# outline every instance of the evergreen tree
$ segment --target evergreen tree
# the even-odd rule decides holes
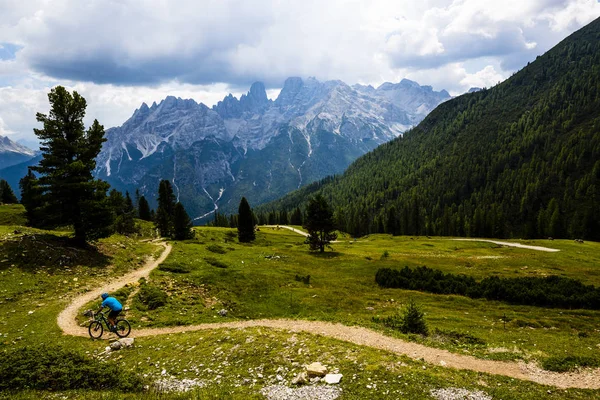
[[[18,203],[18,200],[15,195],[12,189],[8,183],[7,181],[2,179],[1,181],[0,179],[0,203],[9,204],[14,204]]]
[[[122,234],[129,235],[137,232],[138,228],[135,223],[135,211],[132,200],[128,192],[126,192],[126,196],[122,201],[122,207],[119,211],[115,224],[116,231]]]
[[[138,207],[138,214],[140,219],[147,221],[151,221],[152,219],[150,208],[148,202],[143,195],[139,198]]]
[[[318,193],[315,197],[310,200],[307,206],[305,222],[303,226],[308,232],[309,236],[307,238],[305,243],[309,244],[311,250],[319,250],[320,252],[324,252],[324,248],[337,238],[337,234],[333,232],[335,228],[333,220],[333,213],[324,197]]]
[[[32,171],[30,169],[27,175],[20,180],[19,184],[21,192],[21,202],[25,208],[28,224],[30,226],[38,226],[41,219],[37,214],[42,210],[42,202],[41,193],[38,180]]]
[[[166,237],[170,237],[173,233],[173,222],[176,199],[170,181],[162,179],[159,185],[158,206],[156,213],[156,217],[155,224],[160,233],[161,236]]]
[[[177,202],[175,206],[174,213],[173,226],[174,224],[173,232],[173,236],[175,240],[183,240],[190,239],[194,237],[194,232],[192,228],[192,222],[188,215],[183,206],[180,202]]]
[[[106,192],[109,187],[108,183],[93,178],[92,172],[96,166],[96,157],[100,151],[104,140],[104,128],[95,120],[86,132],[83,121],[87,101],[76,92],[70,93],[62,86],[56,86],[48,95],[51,107],[49,115],[36,113],[37,121],[43,123],[43,129],[33,129],[42,144],[41,149],[43,157],[38,166],[29,168],[41,175],[38,182],[43,210],[38,213],[31,214],[42,219],[38,225],[50,227],[73,225],[75,240],[78,245],[83,245],[89,240],[107,236],[111,233],[112,215],[107,201]]]
[[[302,225],[303,222],[302,217],[302,213],[299,207],[296,207],[293,212],[291,216],[290,221],[291,225]]]
[[[238,212],[238,238],[240,242],[250,242],[255,240],[255,234],[254,227],[255,223],[251,208],[245,197],[242,197],[239,205]]]

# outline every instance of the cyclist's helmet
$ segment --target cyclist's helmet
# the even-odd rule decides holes
[[[108,293],[102,293],[101,297],[104,301],[107,297],[109,297]]]

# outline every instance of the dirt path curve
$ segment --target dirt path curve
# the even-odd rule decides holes
[[[387,351],[417,359],[422,359],[431,364],[452,368],[506,376],[561,388],[573,388],[600,389],[600,369],[588,369],[575,373],[555,373],[542,370],[531,364],[484,360],[422,345],[387,336],[366,328],[319,321],[290,320],[286,319],[268,320],[260,320],[240,321],[160,328],[135,329],[132,336],[141,337],[181,333],[203,330],[224,329],[243,329],[255,327],[278,329],[294,332],[305,332]],[[152,270],[165,260],[171,250],[171,245],[164,243],[160,244],[166,248],[158,259],[148,261],[144,267],[128,274],[102,287],[76,297],[68,307],[59,314],[57,321],[59,326],[65,334],[88,337],[87,329],[78,325],[75,319],[80,309],[90,301],[98,298],[102,292],[115,290],[129,283],[136,282],[142,277],[147,277]]]
[[[272,228],[282,228],[290,230],[294,232],[303,236],[308,237],[308,233],[292,227],[291,226],[281,225],[262,225],[263,227]]]
[[[558,252],[561,250],[539,246],[524,245],[519,243],[507,242],[501,241],[497,241],[485,239],[478,239],[456,238],[450,240],[463,241],[468,241],[487,242],[505,246],[515,247],[520,248],[548,252]]]
[[[111,282],[102,287],[99,287],[77,297],[57,316],[57,324],[65,334],[77,336],[88,336],[87,329],[78,325],[76,318],[80,309],[89,302],[95,300],[99,300],[102,293],[115,291],[129,283],[137,282],[142,277],[147,278],[152,270],[162,263],[171,252],[172,246],[164,242],[160,242],[159,245],[163,246],[164,250],[158,259],[149,259],[142,268],[134,271],[123,276],[117,280]]]

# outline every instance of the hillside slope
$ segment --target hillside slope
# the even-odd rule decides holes
[[[421,123],[402,137],[383,145],[355,161],[342,176],[309,186],[263,208],[291,210],[319,190],[333,203],[341,228],[356,235],[377,232],[417,235],[421,234],[508,237],[568,237],[600,240],[600,18],[572,35],[504,82],[490,89],[467,94],[441,104]]]

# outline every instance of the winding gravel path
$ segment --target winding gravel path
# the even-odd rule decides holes
[[[493,243],[498,245],[514,247],[525,249],[548,252],[558,252],[561,250],[539,246],[524,245],[519,243],[508,242],[483,239],[458,238],[457,238],[450,240],[463,241],[469,241],[486,242]]]
[[[417,360],[422,359],[431,364],[452,368],[506,376],[561,388],[575,388],[600,389],[600,369],[587,369],[574,373],[555,373],[542,370],[532,364],[484,360],[422,345],[387,336],[363,327],[351,326],[327,322],[281,319],[271,320],[270,319],[241,321],[160,328],[137,329],[133,331],[134,337],[142,337],[226,328],[231,329],[242,329],[256,327],[261,327],[284,330],[292,332],[304,332],[340,340],[408,356]],[[170,244],[160,243],[165,249],[158,259],[149,261],[140,269],[126,275],[102,287],[76,297],[67,308],[60,313],[57,319],[58,324],[65,334],[84,337],[88,336],[87,329],[78,325],[75,319],[80,308],[90,301],[98,298],[102,292],[116,290],[128,283],[136,282],[142,277],[148,277],[150,272],[166,259],[172,249]]]

